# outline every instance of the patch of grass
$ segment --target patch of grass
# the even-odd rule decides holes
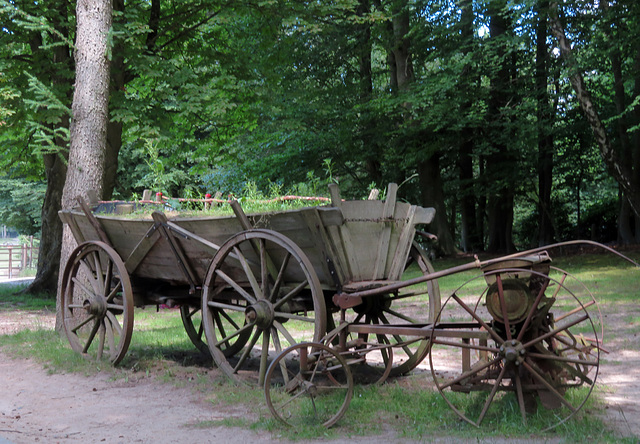
[[[26,285],[20,285],[0,284],[0,311],[5,310],[13,310],[17,309],[24,310],[46,310],[55,311],[56,303],[55,296],[47,294],[23,294],[19,292],[25,288],[26,288]]]

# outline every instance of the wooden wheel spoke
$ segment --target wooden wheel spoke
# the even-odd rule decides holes
[[[261,276],[261,287],[262,297],[266,299],[268,294],[270,299],[269,285],[269,281],[268,260],[266,249],[266,244],[264,239],[259,239],[260,264],[261,268],[260,270]]]
[[[97,358],[99,361],[102,357],[102,354],[104,349],[105,339],[105,332],[106,328],[103,324],[99,329],[99,341],[97,353]]]
[[[112,261],[108,261],[106,273],[105,272],[103,286],[105,290],[105,294],[103,295],[106,295],[108,300],[109,298],[107,294],[107,290],[111,288],[111,281],[113,277],[113,268],[114,264]],[[113,294],[113,290],[111,293]]]
[[[105,328],[107,336],[107,340],[111,356],[115,356],[117,354],[116,339],[114,333],[114,328],[120,328],[118,321],[115,324],[111,323],[105,322]]]
[[[526,360],[521,363],[529,372],[535,379],[548,389],[550,393],[554,396],[568,408],[574,413],[577,409],[559,393],[535,368],[530,364],[528,359],[524,359]]]
[[[276,353],[278,356],[282,351],[281,344],[277,329],[271,326],[271,333]],[[287,370],[285,361],[281,359],[279,362],[280,370],[282,374],[285,386],[289,381],[289,373]]]
[[[215,301],[207,301],[207,306],[214,308],[225,310],[229,310],[239,312],[243,312],[245,311],[245,307],[237,305],[227,304]]]
[[[268,364],[269,347],[271,339],[271,328],[263,330],[263,334],[262,347],[260,359],[259,375],[258,382],[259,386],[264,386],[264,382]]]
[[[94,267],[95,267],[94,271],[96,279],[95,281],[98,287],[97,290],[97,294],[104,296],[105,294],[105,288],[104,281],[105,277],[103,273],[101,260],[99,252],[96,252],[92,255],[94,260]]]
[[[279,291],[284,279],[284,274],[287,268],[289,261],[291,257],[291,253],[287,251],[286,255],[284,257],[273,286],[269,299],[272,303],[276,301]]]
[[[274,320],[273,325],[277,330],[277,331],[281,333],[285,339],[289,342],[290,345],[293,345],[297,343],[297,342],[280,322]]]
[[[257,330],[254,334],[249,343],[244,350],[241,356],[233,370],[235,374],[242,366],[248,357],[251,351],[255,345],[262,334],[263,331]]]
[[[96,318],[96,316],[95,315],[91,315],[85,319],[81,321],[76,325],[72,328],[69,329],[72,333],[77,334],[77,330],[79,329]]]
[[[84,285],[84,283],[79,280],[75,277],[74,278],[73,276],[72,281],[75,287],[79,287],[82,291],[85,294],[91,296],[95,295],[95,292]]]
[[[98,319],[97,318],[83,348],[82,353],[87,353],[87,352],[97,333],[99,328],[100,328],[102,322],[102,318]]]
[[[222,320],[220,316],[221,311],[217,310],[212,310],[214,321],[214,323],[217,327],[221,337],[225,337],[226,335],[225,328],[223,324]]]
[[[264,297],[262,290],[258,281],[252,270],[250,265],[245,257],[238,247],[235,247],[234,250],[240,261],[242,267],[255,296],[254,301],[257,299],[263,299]],[[220,269],[216,271],[221,273]],[[261,268],[263,263],[261,260]],[[233,287],[237,290],[235,286]],[[231,282],[229,282],[232,286]],[[241,288],[240,286],[237,287]]]
[[[285,318],[304,322],[313,323],[316,321],[313,317],[307,317],[285,312],[276,312],[273,314],[277,317],[281,318]]]
[[[253,296],[246,292],[244,288],[243,288],[230,277],[220,269],[215,270],[217,276],[221,277],[224,281],[230,285],[233,289],[250,303],[252,304],[256,303],[256,299]]]
[[[289,301],[292,298],[297,295],[308,285],[308,281],[304,281],[300,283],[287,294],[280,299],[275,302],[274,306],[274,310],[276,310],[285,303]]]
[[[410,317],[390,308],[385,308],[383,311],[405,321],[406,321],[410,323],[416,323],[416,320]]]
[[[221,315],[225,319],[231,324],[233,328],[238,329],[240,328],[239,324],[227,313],[226,312],[221,310],[221,311],[218,312],[218,315]]]
[[[117,335],[122,335],[122,327],[120,323],[116,317],[112,312],[108,311],[107,313],[107,317],[112,326],[116,331]]]
[[[109,293],[110,294],[106,295],[106,299],[108,303],[112,301],[118,293],[122,291],[122,281],[119,281]]]
[[[229,335],[224,337],[213,345],[217,347],[225,343],[229,343],[230,340],[244,332],[253,328],[255,324],[253,321],[252,323],[248,323],[246,324],[241,328]]]

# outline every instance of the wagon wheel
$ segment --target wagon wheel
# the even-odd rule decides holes
[[[65,267],[61,286],[63,321],[66,334],[73,350],[99,360],[106,357],[114,365],[119,363],[127,351],[131,338],[133,326],[133,295],[129,276],[123,262],[113,248],[102,242],[91,241],[79,245],[71,254]]]
[[[205,341],[204,326],[202,322],[201,306],[196,307],[187,305],[181,305],[180,310],[183,325],[188,336],[192,342],[200,352],[208,356],[211,356],[209,348]],[[240,328],[237,323],[222,310],[218,310],[213,313],[214,321],[216,328],[221,335],[224,335],[226,330]],[[238,352],[248,340],[250,336],[250,331],[245,331],[228,342],[223,344],[221,348],[225,356],[232,356]]]
[[[203,288],[203,320],[206,339],[215,363],[234,381],[262,385],[269,363],[283,348],[283,340],[291,346],[301,341],[319,341],[326,331],[326,310],[321,285],[307,256],[289,238],[270,230],[250,230],[233,235],[215,255],[207,274]],[[228,321],[227,329],[218,329],[216,320],[218,315]],[[234,341],[234,354],[225,353],[228,344]]]
[[[432,323],[440,308],[440,295],[438,283],[435,279],[422,284],[405,287],[400,291],[388,294],[364,297],[362,304],[354,308],[355,314],[351,322],[371,325],[414,324],[425,324]],[[361,334],[360,339],[367,343],[390,344],[396,349],[394,353],[395,359],[391,371],[391,376],[402,375],[412,370],[423,361],[429,350],[429,340],[421,337],[411,337],[395,334]],[[423,275],[433,273],[434,269],[425,252],[419,245],[414,242],[411,248],[405,267],[405,273],[413,271]],[[381,352],[385,365],[389,357],[388,353]],[[411,268],[413,264],[417,264],[417,269]],[[410,278],[417,277],[411,274]]]
[[[298,343],[279,353],[269,367],[266,376],[264,390],[267,405],[274,417],[286,424],[294,427],[320,423],[327,428],[333,426],[346,412],[353,394],[354,385],[349,366],[343,357],[330,347],[317,343]]]
[[[600,338],[593,322],[598,323],[598,312],[595,300],[581,301],[564,282],[569,273],[563,272],[560,278],[552,278],[536,271],[521,269],[499,269],[483,275],[492,283],[482,293],[483,302],[475,304],[465,296],[469,288],[478,287],[480,276],[467,282],[447,299],[438,317],[440,322],[432,332],[429,360],[432,374],[439,392],[456,414],[469,423],[478,426],[484,421],[495,422],[514,413],[526,424],[528,418],[535,414],[535,426],[547,430],[566,421],[581,409],[593,390],[599,367]],[[461,363],[462,369],[451,366],[455,362]],[[542,408],[554,411],[543,413]],[[459,322],[462,315],[466,322]]]

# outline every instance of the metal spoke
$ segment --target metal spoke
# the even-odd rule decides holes
[[[545,380],[543,376],[538,373],[533,367],[533,366],[529,364],[528,359],[524,359],[526,360],[521,363],[531,374],[531,375],[541,383],[556,397],[568,408],[573,412],[577,411],[561,394],[557,392],[557,391],[549,382]]]
[[[468,313],[491,335],[498,344],[503,344],[504,340],[487,324],[472,310],[454,293],[451,297]]]
[[[486,414],[491,403],[492,403],[496,393],[499,388],[503,378],[506,371],[507,366],[504,364],[490,394],[485,403],[482,410],[477,422],[479,426],[480,425]]]
[[[501,308],[505,333],[506,331],[507,340],[511,340],[512,337],[507,309],[506,304],[504,297],[504,291],[503,287],[502,278],[500,274],[496,274],[496,280],[498,291],[499,303]]]
[[[476,374],[489,367],[501,361],[502,357],[498,357],[493,360],[486,363],[477,368],[470,369],[469,371],[463,373],[456,378],[439,387],[442,390],[456,384],[461,381],[468,378],[474,374]]]

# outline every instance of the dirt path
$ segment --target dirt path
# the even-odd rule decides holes
[[[88,442],[125,443],[145,443],[200,442],[244,443],[281,441],[267,432],[254,432],[246,429],[214,426],[201,426],[202,421],[218,421],[222,414],[241,416],[247,414],[240,408],[234,412],[220,412],[190,388],[178,388],[143,376],[135,381],[112,380],[105,373],[87,377],[76,374],[47,374],[42,365],[27,359],[14,359],[0,352],[0,444],[3,438],[13,443],[84,443]],[[619,331],[609,332],[608,355],[603,355],[597,389],[604,391],[602,398],[606,401],[606,422],[622,436],[640,437],[640,357],[637,334],[630,333],[621,316],[608,314],[607,325],[620,325]],[[15,311],[0,311],[0,334],[12,333],[21,328],[45,327],[53,328],[54,316],[50,314],[38,314]],[[391,431],[381,436],[356,438],[347,438],[350,443],[381,443],[408,442]],[[429,442],[450,442],[450,438],[442,437],[435,441],[429,436]],[[630,307],[636,314],[640,314],[640,308]],[[529,439],[516,442],[534,442]]]

